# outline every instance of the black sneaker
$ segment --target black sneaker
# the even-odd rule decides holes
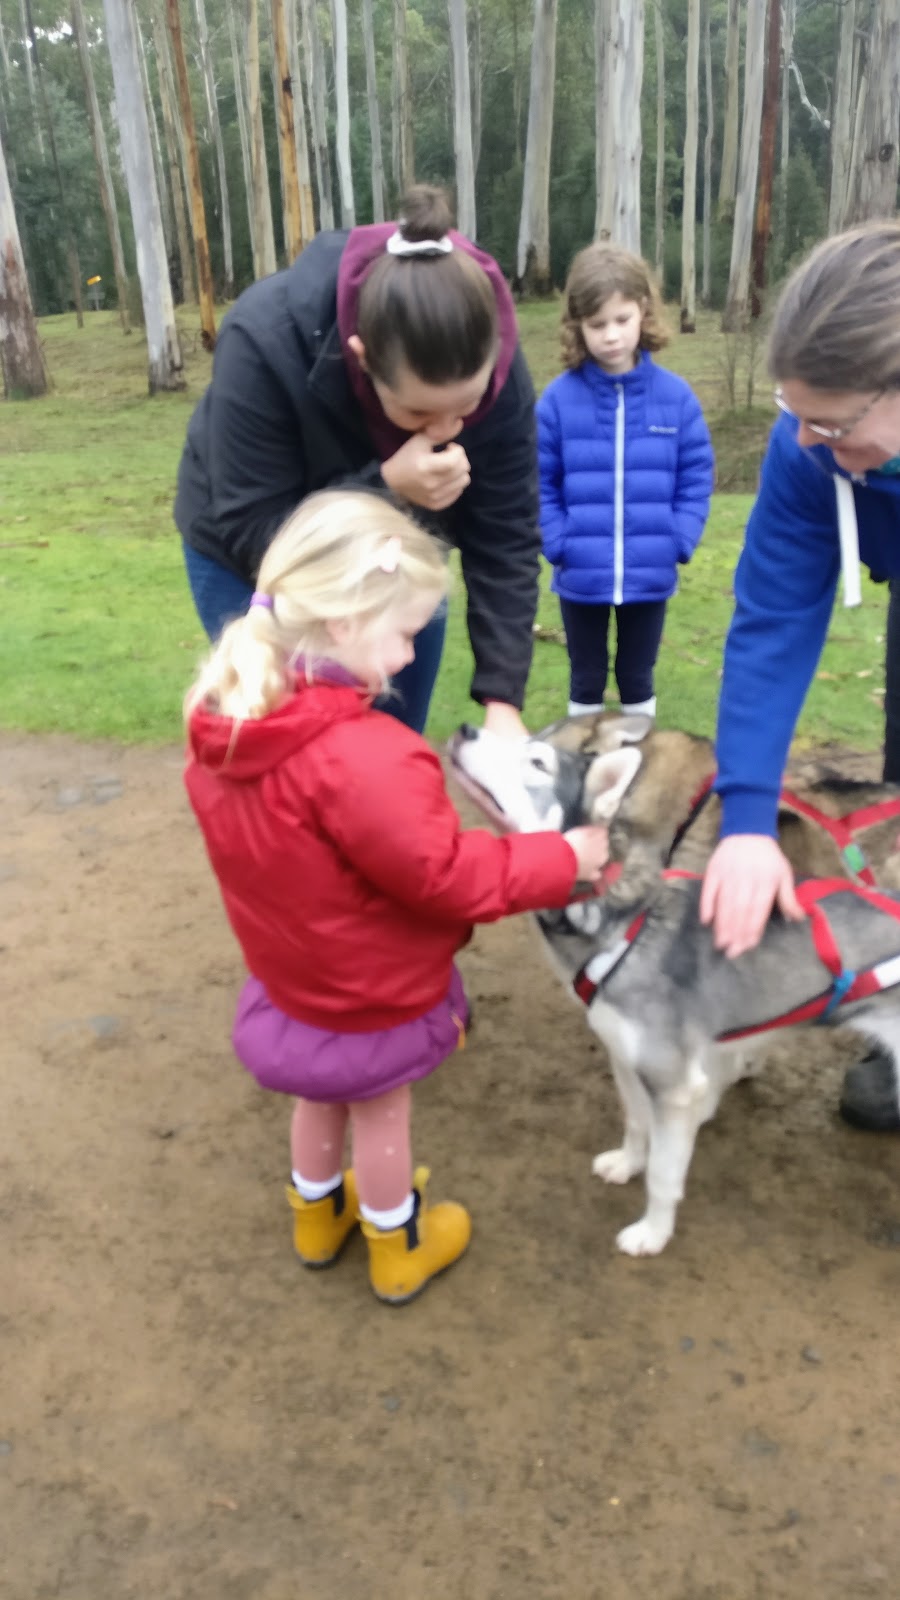
[[[863,1131],[900,1131],[900,1080],[896,1062],[886,1049],[875,1046],[862,1061],[849,1068],[844,1077],[839,1108],[840,1115],[850,1125]]]

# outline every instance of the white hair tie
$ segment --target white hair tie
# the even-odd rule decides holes
[[[428,239],[416,241],[408,241],[398,228],[388,239],[385,247],[387,252],[398,257],[409,257],[417,255],[441,255],[451,253],[454,247],[452,240],[446,235],[440,239],[434,240]]]

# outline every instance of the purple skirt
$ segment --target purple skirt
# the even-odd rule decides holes
[[[468,1006],[460,974],[454,966],[448,995],[423,1016],[392,1028],[361,1033],[342,1033],[320,1029],[288,1016],[273,1005],[260,981],[248,978],[240,995],[232,1036],[236,1056],[262,1087],[313,1101],[340,1103],[369,1099],[425,1077],[461,1046],[468,1021]]]

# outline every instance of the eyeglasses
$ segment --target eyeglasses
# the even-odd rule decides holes
[[[884,390],[878,391],[873,398],[849,423],[837,428],[830,428],[798,418],[785,401],[782,390],[779,386],[774,392],[774,401],[779,410],[799,421],[808,431],[824,441],[837,442],[848,436],[865,418],[883,396]]]

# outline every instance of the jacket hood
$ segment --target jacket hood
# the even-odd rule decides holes
[[[337,320],[344,362],[353,392],[364,412],[368,428],[382,461],[402,446],[409,435],[395,426],[385,417],[371,384],[348,345],[349,338],[357,332],[357,313],[361,287],[374,262],[384,253],[388,240],[396,230],[396,222],[356,227],[350,231],[338,271],[337,298]],[[491,410],[508,376],[518,344],[518,331],[514,303],[504,275],[495,260],[458,232],[452,229],[449,235],[455,248],[462,250],[478,263],[488,276],[494,291],[498,313],[499,348],[496,363],[487,389],[475,412],[467,420],[467,426],[477,423]]]
[[[371,703],[371,695],[361,687],[317,682],[311,685],[301,684],[283,704],[263,718],[241,721],[219,715],[201,706],[192,713],[188,727],[188,753],[199,766],[222,778],[237,782],[253,780],[281,765],[335,723],[364,715]]]

